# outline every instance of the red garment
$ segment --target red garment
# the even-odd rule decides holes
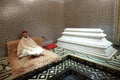
[[[49,44],[43,47],[49,50],[54,48],[58,46],[54,44]]]

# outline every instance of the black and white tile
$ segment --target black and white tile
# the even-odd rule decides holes
[[[86,74],[93,74],[100,80],[120,80],[118,77],[114,76],[111,74],[107,73],[103,71],[101,71],[98,69],[96,69],[86,65],[80,63],[70,59],[68,59],[63,62],[57,65],[52,67],[45,71],[42,72],[44,73],[39,73],[34,76],[28,80],[35,80],[35,78],[38,80],[50,80],[48,79],[59,73],[67,68],[71,68],[72,67]],[[36,76],[38,77],[35,77]]]

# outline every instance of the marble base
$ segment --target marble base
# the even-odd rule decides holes
[[[105,50],[101,48],[97,48],[84,46],[76,44],[68,43],[64,42],[60,42],[60,41],[56,44],[60,46],[58,47],[60,47],[72,50],[80,52],[83,54],[90,55],[102,58],[107,59],[109,59],[118,51],[111,46],[112,47],[110,47],[106,50]]]

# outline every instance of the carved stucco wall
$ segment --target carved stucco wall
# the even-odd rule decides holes
[[[7,55],[6,42],[9,41],[19,39],[21,36],[21,31],[26,30],[27,30],[30,36],[45,36],[46,39],[50,41],[55,40],[59,37],[64,28],[63,17],[63,2],[57,2],[57,0],[0,0],[0,56],[5,56]]]
[[[102,28],[107,35],[107,39],[111,41],[113,41],[113,35],[114,23],[115,1],[117,0],[0,0],[0,56],[5,56],[7,55],[6,42],[9,41],[19,39],[21,35],[20,34],[22,30],[26,30],[28,31],[30,36],[44,36],[49,40],[55,40],[61,36],[61,33],[65,27],[77,27]]]
[[[66,27],[73,27],[88,28],[100,28],[104,30],[104,33],[108,34],[107,35],[107,39],[113,42],[115,22],[114,23],[115,17],[116,1],[117,0],[69,0],[69,1],[65,3],[64,10],[65,26]]]
[[[115,40],[113,41],[115,41],[115,45],[120,46],[120,0],[117,0],[116,11],[116,21],[115,32],[114,36]]]

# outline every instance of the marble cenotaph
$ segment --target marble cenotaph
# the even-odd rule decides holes
[[[89,55],[90,55],[106,59],[110,59],[117,51],[116,49],[112,47],[112,43],[105,38],[106,36],[106,34],[104,34],[102,29],[98,28],[67,28],[63,30],[65,31],[61,33],[63,34],[62,35],[57,41],[57,46],[60,47],[72,50],[77,51],[84,54]]]

